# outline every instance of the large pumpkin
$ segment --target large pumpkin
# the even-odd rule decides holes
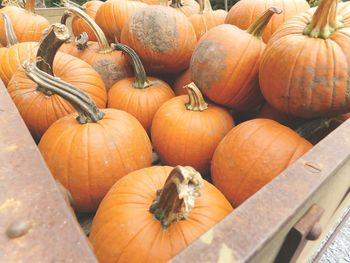
[[[227,106],[242,111],[249,110],[259,105],[263,100],[259,87],[258,72],[260,59],[265,48],[265,45],[261,39],[262,33],[271,17],[276,13],[281,13],[277,8],[269,8],[245,31],[231,25],[220,25],[208,31],[200,40],[193,54],[190,67],[192,80],[208,98],[221,105]]]
[[[349,74],[350,62],[350,3],[344,3],[337,9],[337,0],[323,0],[315,13],[315,9],[310,10],[295,17],[286,22],[273,36],[267,46],[261,61],[259,78],[262,92],[267,101],[278,110],[297,116],[305,118],[321,117],[350,112]]]
[[[163,164],[172,165],[188,165],[193,167],[200,172],[204,176],[208,177],[210,169],[210,162],[215,149],[221,140],[234,125],[233,120],[229,112],[222,108],[205,102],[199,90],[193,82],[187,86],[188,95],[179,96],[172,99],[163,104],[157,112],[154,117],[151,131],[153,144]]]
[[[62,44],[69,39],[70,36],[67,28],[61,24],[53,24],[45,38],[41,43],[37,55],[37,62],[38,68],[65,81],[74,85],[91,96],[99,107],[105,107],[107,98],[106,91],[103,82],[96,71],[90,65],[83,61],[72,56],[57,51]],[[19,69],[13,76],[8,86],[8,91],[27,126],[35,139],[39,140],[43,133],[58,119],[74,111],[74,110],[67,101],[41,86],[27,77],[24,69]]]
[[[108,93],[108,108],[113,108],[123,110],[131,114],[138,119],[148,133],[150,134],[150,131],[153,118],[156,112],[163,103],[175,96],[170,86],[165,82],[154,77],[147,77],[141,62],[137,54],[132,49],[125,45],[116,43],[115,48],[121,50],[129,56],[133,62],[134,66],[135,77],[123,79],[114,84]]]
[[[138,10],[128,21],[122,30],[121,43],[125,44],[133,48],[140,57],[147,72],[166,73],[177,73],[189,67],[188,66],[197,41],[193,27],[185,15],[168,6],[158,6],[152,5]]]
[[[263,35],[263,39],[266,44],[270,38],[275,31],[286,21],[290,18],[299,13],[305,11],[310,8],[310,7],[306,0],[240,0],[230,9],[225,21],[226,24],[231,24],[245,30],[259,17],[261,13],[269,7],[274,6],[282,10],[284,12],[278,16],[274,16],[268,24],[266,29]]]
[[[66,116],[58,120],[45,132],[38,146],[42,155],[52,174],[71,193],[75,210],[83,212],[90,212],[95,211],[103,197],[114,183],[123,176],[134,170],[150,166],[152,151],[150,142],[146,132],[138,121],[132,116],[126,112],[113,109],[107,109],[99,110],[91,98],[73,86],[38,69],[34,63],[25,65],[26,74],[43,88],[71,103],[78,113],[78,117],[75,113]]]
[[[117,182],[108,193],[102,202],[93,221],[89,238],[100,263],[112,263],[166,262],[221,220],[233,210],[222,194],[212,185],[201,178],[200,174],[191,167],[181,167],[156,166],[135,171],[129,174]]]
[[[312,145],[292,130],[272,120],[266,119],[255,119],[241,123],[231,130],[220,143],[214,153],[211,170],[214,184],[226,197],[234,207],[238,206],[251,196],[285,169],[310,149]]]

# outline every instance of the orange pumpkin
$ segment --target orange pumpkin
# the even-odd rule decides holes
[[[201,178],[200,174],[191,167],[181,167],[155,166],[130,173],[115,184],[103,200],[92,223],[91,233],[89,238],[100,263],[115,263],[126,262],[130,263],[147,262],[166,262],[221,220],[233,210],[222,194],[212,185]],[[151,237],[152,243],[148,241]]]
[[[191,56],[194,50],[197,41],[193,27],[185,15],[168,6],[158,6],[152,5],[138,10],[128,21],[122,30],[121,43],[125,44],[133,48],[140,57],[147,72],[168,73],[178,73],[185,69],[189,66]]]
[[[44,89],[68,101],[79,114],[74,113],[59,119],[45,132],[38,146],[44,159],[52,174],[72,195],[74,209],[83,212],[91,212],[95,211],[103,197],[114,183],[123,176],[132,171],[150,166],[152,153],[151,144],[146,132],[135,118],[126,112],[112,109],[99,110],[90,97],[73,86],[38,69],[34,63],[29,63],[24,66],[27,75]]]
[[[16,6],[10,5],[0,9],[0,13],[8,15],[13,24],[13,28],[19,42],[35,42],[39,41],[44,30],[48,28],[50,24],[47,19],[39,15],[35,14],[35,0],[26,0],[25,3],[25,9],[20,8]],[[3,20],[0,20],[0,42],[4,47],[7,44],[6,39],[6,33],[5,35]]]
[[[303,118],[312,118],[336,115],[350,111],[349,77],[348,70],[350,66],[350,45],[348,40],[350,36],[350,3],[342,4],[338,10],[336,0],[322,0],[316,12],[312,9],[289,20],[274,34],[267,46],[261,61],[259,78],[262,92],[268,103],[278,110]]]
[[[134,66],[135,77],[123,79],[114,84],[108,93],[108,108],[113,108],[123,110],[131,114],[138,119],[146,131],[150,134],[150,131],[153,118],[156,112],[163,103],[175,96],[170,86],[162,80],[152,77],[147,77],[141,62],[137,54],[130,48],[122,44],[116,44],[115,48],[124,52],[132,59]]]
[[[79,35],[73,38],[75,39],[63,44],[60,48],[59,51],[64,53],[69,54],[75,57],[79,58],[81,53],[88,47],[91,42],[89,44],[88,37],[88,36],[86,32],[84,32]],[[61,21],[62,24],[66,25],[66,23]]]
[[[95,19],[96,23],[101,27],[103,31],[110,40],[114,42],[116,38],[119,41],[122,29],[127,22],[130,17],[138,10],[142,8],[148,6],[144,3],[136,1],[122,0],[108,0],[100,7],[96,14]]]
[[[214,184],[226,197],[234,207],[237,207],[294,162],[312,147],[312,145],[292,130],[272,120],[266,119],[254,119],[242,123],[238,125],[230,131],[220,143],[214,153],[211,170]]]
[[[187,94],[187,90],[186,90],[185,86],[192,82],[191,77],[191,72],[189,68],[180,74],[176,79],[174,85],[174,91],[177,97],[178,96]]]
[[[61,24],[53,24],[50,28],[49,32],[41,43],[37,55],[37,62],[38,68],[65,81],[74,85],[92,97],[99,107],[106,107],[107,96],[103,82],[96,71],[90,65],[83,61],[72,56],[60,52],[56,53],[59,48],[70,36],[67,27]],[[19,69],[13,76],[8,86],[8,91],[27,126],[35,139],[39,140],[43,133],[58,119],[74,111],[68,102],[37,84],[27,77],[24,69]]]
[[[236,110],[243,111],[251,109],[259,105],[263,100],[259,87],[258,74],[259,62],[265,48],[265,45],[261,39],[261,37],[266,25],[275,13],[280,13],[280,10],[273,8],[269,8],[245,31],[231,25],[220,25],[208,31],[200,40],[193,54],[190,67],[192,79],[206,96],[218,104],[230,107]]]
[[[163,104],[154,116],[151,133],[153,145],[163,164],[172,165],[188,165],[193,167],[207,177],[210,170],[210,162],[215,149],[221,140],[234,125],[231,115],[223,108],[205,102],[198,88],[192,83],[187,86],[188,95],[179,96],[172,99]]]
[[[210,0],[200,0],[200,9],[199,14],[194,14],[189,17],[189,19],[191,22],[195,30],[196,34],[198,40],[209,30],[212,28],[221,24],[224,24],[226,16],[227,16],[227,12],[223,10],[213,10],[210,3]]]
[[[265,11],[268,6],[274,6],[282,10],[283,12],[281,15],[272,17],[271,21],[269,22],[263,35],[263,39],[266,44],[274,32],[286,21],[290,18],[299,13],[305,11],[310,8],[309,3],[305,0],[240,0],[230,9],[225,21],[226,24],[231,24],[236,26],[243,30],[245,30],[259,17],[261,13]]]
[[[188,17],[194,14],[198,14],[200,11],[200,7],[198,3],[196,1],[192,0],[171,0],[171,2],[170,6],[174,8],[178,11],[182,12],[184,14]]]

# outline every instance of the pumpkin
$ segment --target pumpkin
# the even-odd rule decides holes
[[[85,13],[80,9],[71,5],[67,5],[67,12],[65,12],[64,16],[68,16],[72,14],[79,17],[88,24],[98,40],[98,42],[88,42],[85,47],[79,53],[78,57],[88,63],[99,73],[105,84],[106,89],[109,90],[113,84],[120,80],[128,77],[132,75],[128,62],[126,58],[121,51],[117,51],[110,47],[109,43],[100,27]],[[67,19],[62,18],[63,21]]]
[[[8,16],[12,22],[13,28],[19,42],[38,42],[41,38],[43,31],[48,28],[50,24],[47,19],[39,15],[35,14],[35,0],[26,0],[25,3],[25,9],[17,7],[18,6],[9,5],[1,9],[0,8],[0,13],[8,15]],[[5,35],[3,20],[0,20],[0,42],[3,46],[7,46],[6,37],[6,33]]]
[[[79,114],[72,113],[56,121],[44,134],[38,146],[41,153],[52,174],[72,195],[74,210],[82,212],[91,212],[95,211],[103,197],[114,183],[123,176],[132,171],[151,166],[152,147],[147,134],[139,122],[132,116],[126,112],[113,109],[107,109],[99,110],[91,98],[77,88],[40,70],[34,63],[26,63],[24,67],[26,74],[42,88],[68,101]]]
[[[174,8],[178,11],[183,13],[184,14],[188,17],[194,14],[198,14],[200,11],[200,7],[198,3],[196,1],[192,0],[171,0],[170,6]]]
[[[91,232],[89,238],[100,263],[125,262],[131,263],[146,262],[166,262],[220,221],[232,211],[232,207],[220,192],[212,185],[201,178],[200,174],[191,167],[183,167],[155,166],[133,172],[125,176],[114,185],[103,200],[93,220]]]
[[[114,84],[108,93],[108,108],[113,108],[126,111],[138,119],[146,131],[150,134],[150,131],[153,118],[156,112],[163,103],[175,96],[175,95],[170,86],[165,82],[159,79],[152,77],[147,77],[141,62],[137,54],[132,49],[125,45],[116,43],[115,48],[122,51],[128,55],[133,62],[134,67],[135,77],[123,79]]]
[[[215,149],[221,140],[234,125],[233,120],[229,112],[222,108],[205,102],[199,90],[193,82],[187,86],[188,95],[176,97],[164,103],[156,113],[153,120],[151,131],[153,145],[163,164],[172,165],[188,165],[193,167],[208,179],[210,169],[210,162]]]
[[[101,28],[106,35],[111,41],[115,41],[115,39],[119,40],[122,29],[127,22],[130,17],[138,10],[142,8],[148,6],[144,3],[136,1],[122,0],[109,0],[104,3],[99,9],[96,14],[95,19],[96,22]]]
[[[217,10],[213,11],[212,6],[211,8],[210,0],[200,0],[200,10],[199,14],[194,14],[189,17],[189,19],[191,22],[195,30],[196,34],[198,40],[209,30],[214,27],[221,24],[224,24],[226,16],[227,16],[227,12],[223,10]]]
[[[176,79],[174,85],[174,91],[177,97],[178,96],[187,94],[187,90],[186,90],[185,86],[192,82],[191,77],[191,72],[189,68],[188,69],[181,73]]]
[[[313,118],[338,115],[350,111],[349,88],[350,46],[348,39],[350,38],[350,6],[347,2],[337,9],[337,0],[322,0],[315,13],[313,9],[299,15],[287,21],[274,35],[268,44],[261,60],[259,78],[262,92],[269,104],[278,110],[301,118]]]
[[[97,41],[97,39],[93,31],[87,23],[81,18],[77,16],[75,16],[74,18],[73,16],[71,27],[72,27],[72,31],[75,36],[79,36],[81,33],[86,32],[90,41]],[[102,1],[94,0],[93,1],[89,1],[84,3],[81,8],[86,14],[94,20],[97,12],[99,8],[103,3]]]
[[[39,69],[57,77],[74,85],[92,97],[99,107],[105,107],[107,98],[106,91],[103,82],[96,71],[90,65],[83,61],[72,56],[57,51],[62,44],[70,38],[69,30],[64,25],[56,23],[52,25],[46,36],[41,43],[37,53],[37,64]],[[8,91],[23,119],[35,140],[39,140],[43,133],[58,119],[74,111],[74,110],[67,101],[29,79],[24,71],[21,67],[13,76],[8,86]]]
[[[200,40],[192,56],[190,68],[192,81],[196,83],[203,93],[210,99],[218,104],[230,107],[236,110],[243,111],[251,109],[261,104],[263,100],[259,87],[258,74],[259,64],[265,45],[261,39],[261,37],[266,25],[275,13],[280,13],[280,10],[272,7],[267,10],[245,31],[231,25],[220,25],[208,31]]]
[[[59,51],[62,52],[69,54],[75,57],[79,58],[82,51],[89,47],[89,41],[88,36],[86,32],[84,32],[79,35],[75,37],[74,38],[74,39],[69,41],[65,43],[60,47]],[[66,25],[66,23],[61,21],[62,24]]]
[[[193,27],[185,15],[168,6],[160,6],[152,5],[138,10],[128,21],[122,30],[121,39],[121,43],[125,44],[133,48],[140,57],[143,64],[147,72],[166,73],[178,73],[189,67],[190,60],[197,41]]]
[[[260,15],[267,7],[272,6],[282,9],[283,13],[281,15],[272,17],[271,21],[269,22],[263,35],[263,40],[266,44],[272,35],[285,21],[301,12],[305,11],[310,8],[310,7],[306,0],[240,0],[230,9],[226,18],[225,23],[234,25],[238,27],[243,30],[246,30]]]
[[[220,143],[215,151],[212,162],[211,173],[214,185],[220,190],[234,207],[238,206],[269,182],[310,149],[312,145],[289,128],[269,119],[254,119],[242,123],[238,125],[230,131]]]

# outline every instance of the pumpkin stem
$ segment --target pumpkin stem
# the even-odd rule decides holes
[[[46,90],[51,92],[51,94],[55,94],[60,96],[69,102],[75,109],[78,113],[77,121],[81,124],[89,123],[93,122],[95,123],[102,119],[105,114],[99,110],[96,105],[91,98],[80,90],[73,86],[39,69],[35,63],[24,62],[22,66],[24,69],[28,77]]]
[[[170,6],[174,8],[179,8],[183,6],[184,5],[182,1],[180,0],[171,0],[171,2]]]
[[[338,0],[321,0],[321,1],[314,14],[310,23],[304,28],[303,34],[309,36],[309,37],[326,39],[329,38],[334,31],[343,26],[343,19],[338,17],[337,16],[337,8]]]
[[[207,109],[208,108],[208,104],[205,101],[202,94],[196,85],[193,82],[185,86],[187,90],[189,98],[189,102],[185,104],[187,110],[196,111],[203,111]]]
[[[88,48],[88,39],[89,41],[88,34],[86,32],[82,32],[79,36],[75,37],[75,44],[78,50],[83,50],[87,48]]]
[[[10,19],[7,14],[2,14],[3,21],[5,34],[6,38],[7,46],[8,48],[14,45],[19,43],[17,39],[16,35],[12,26],[12,24]]]
[[[212,8],[210,1],[211,0],[199,0],[200,10],[199,14],[200,12],[200,14],[204,14],[204,13],[213,11]]]
[[[27,12],[35,13],[35,0],[26,0],[25,3],[25,10],[29,11]]]
[[[81,9],[71,5],[69,5],[65,4],[68,9],[64,12],[70,12],[82,19],[92,30],[97,39],[99,46],[99,53],[106,54],[112,52],[113,50],[110,46],[108,41],[103,31],[102,30],[92,18],[82,10]]]
[[[162,189],[157,191],[157,195],[149,209],[149,210],[160,223],[163,229],[167,229],[173,222],[180,220],[186,220],[194,207],[196,199],[201,195],[201,190],[204,184],[201,176],[194,168],[187,166],[176,166],[170,173]]]
[[[133,86],[134,88],[143,89],[149,87],[151,84],[147,79],[146,73],[139,57],[135,51],[133,49],[126,45],[118,43],[119,44],[112,44],[112,47],[116,49],[116,50],[120,50],[127,54],[132,60],[133,64],[135,79]]]
[[[256,37],[261,38],[267,25],[274,14],[281,14],[282,12],[282,10],[275,7],[270,7],[259,17],[252,23],[246,31],[248,33]]]

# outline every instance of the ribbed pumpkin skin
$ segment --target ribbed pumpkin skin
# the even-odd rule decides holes
[[[168,84],[156,78],[148,77],[149,81],[153,82],[153,85],[144,89],[138,89],[133,87],[134,78],[124,79],[114,84],[112,88],[108,91],[108,108],[113,108],[123,110],[129,113],[135,117],[142,125],[146,131],[150,134],[151,127],[153,118],[156,112],[162,104],[175,96],[174,92],[172,90]]]
[[[234,207],[237,207],[280,173],[310,149],[312,145],[292,130],[272,120],[264,119],[254,119],[240,124],[230,131],[220,143],[215,151],[212,162],[211,171],[214,184],[226,197]]]
[[[200,6],[199,5],[196,1],[192,0],[183,0],[185,1],[181,1],[182,5],[181,7],[175,7],[176,10],[183,13],[184,14],[188,17],[189,17],[194,14],[198,14],[200,10]]]
[[[121,39],[121,43],[126,44],[136,51],[140,58],[147,72],[166,73],[177,73],[189,67],[190,60],[197,41],[193,27],[185,15],[170,7],[152,5],[141,9],[134,14],[128,21],[122,31]]]
[[[138,121],[128,113],[112,109],[104,109],[105,117],[96,123],[79,124],[76,120],[76,114],[72,114],[60,119],[49,128],[42,138],[39,144],[39,148],[44,159],[54,177],[60,181],[71,193],[75,204],[74,207],[77,211],[88,212],[95,211],[102,199],[115,182],[128,173],[151,165],[151,145],[148,136]]]
[[[163,164],[174,165],[192,166],[204,176],[208,174],[210,170],[210,162],[216,147],[224,136],[231,130],[234,125],[232,118],[226,110],[212,104],[204,111],[191,111],[186,109],[185,104],[189,100],[188,95],[184,95],[173,98],[162,105],[155,115],[153,120],[151,132],[153,145]]]
[[[0,13],[7,14],[9,17],[15,33],[19,42],[40,42],[43,31],[48,28],[50,24],[47,19],[41,16],[34,14],[23,9],[18,7],[12,6],[6,6],[0,10]],[[0,42],[3,46],[7,46],[6,39],[4,30],[3,19],[0,19]]]
[[[60,47],[59,51],[73,56],[79,58],[82,51],[77,49],[76,43],[73,39],[70,43],[65,43]],[[91,42],[89,43],[93,43],[95,42]]]
[[[234,26],[224,24],[211,29],[203,36],[197,45],[192,57],[190,67],[192,79],[205,95],[213,101],[221,105],[227,106],[242,111],[250,109],[260,104],[263,100],[259,87],[258,72],[260,59],[265,48],[265,44],[259,39],[246,32],[245,32]]]
[[[190,69],[188,69],[182,73],[181,74],[180,76],[176,78],[174,85],[174,91],[176,95],[176,96],[185,95],[187,94],[186,88],[183,88],[187,85],[192,82],[191,77],[191,73]]]
[[[15,104],[33,137],[38,140],[43,134],[55,121],[64,116],[75,111],[67,101],[57,95],[47,96],[36,90],[37,84],[28,78],[22,69],[15,73],[8,86],[8,91]],[[90,65],[83,61],[67,54],[58,52],[55,57],[53,69],[55,76],[56,76],[80,89],[90,96],[94,100],[98,107],[103,108],[106,106],[107,96],[103,82],[97,73],[92,69]]]
[[[13,75],[21,66],[22,62],[34,58],[36,55],[38,47],[38,42],[22,42],[24,43],[19,43],[9,48],[4,47],[0,49],[0,76],[6,87],[11,79]]]
[[[168,175],[173,168],[166,166],[155,166],[130,173],[115,184],[104,199],[101,204],[93,221],[90,237],[89,237],[99,262],[104,263],[123,263],[132,263],[147,262],[152,263],[165,262],[178,253],[232,211],[232,208],[222,194],[212,185],[204,180],[204,184],[201,195],[196,201],[195,206],[187,220],[174,222],[167,230],[163,229],[160,224],[148,210],[156,195],[156,191],[162,188]]]
[[[95,21],[101,28],[109,39],[114,41],[116,37],[119,41],[122,29],[129,19],[137,10],[147,6],[147,5],[141,2],[136,1],[120,0],[108,0],[101,6],[97,12],[95,17]]]
[[[259,78],[262,92],[267,101],[274,107],[279,110],[297,116],[305,118],[313,118],[350,112],[349,87],[349,78],[348,69],[350,66],[350,49],[349,43],[350,33],[349,29],[350,21],[350,4],[339,4],[338,14],[344,18],[345,27],[335,30],[329,39],[325,40],[310,37],[303,35],[303,31],[306,25],[311,19],[314,9],[301,14],[285,23],[275,34],[267,46],[261,61]]]
[[[95,35],[89,26],[80,18],[76,16],[74,16],[72,20],[72,30],[74,35],[77,36],[81,34],[82,32],[86,32],[88,35],[90,41],[97,41],[97,39]],[[95,19],[96,14],[101,5],[104,4],[102,1],[97,1],[93,0],[95,1],[88,1],[81,6],[87,8],[83,11],[87,14],[92,18]]]
[[[244,30],[246,30],[264,11],[270,7],[276,7],[284,11],[279,15],[273,16],[267,26],[262,37],[266,44],[273,34],[285,21],[299,13],[305,11],[310,8],[309,4],[304,0],[240,0],[230,9],[226,18],[225,23],[234,25]]]

